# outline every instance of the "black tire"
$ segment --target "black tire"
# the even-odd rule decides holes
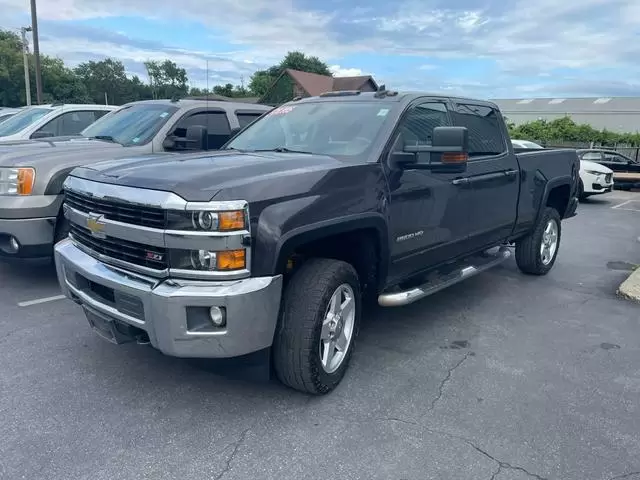
[[[282,304],[279,323],[276,331],[273,348],[273,362],[277,377],[284,384],[299,391],[319,395],[325,394],[333,390],[341,381],[346,371],[353,352],[359,326],[362,302],[358,275],[351,265],[342,261],[326,259],[310,259],[296,272],[287,285]],[[320,355],[320,342],[322,326],[332,295],[343,284],[348,284],[354,293],[355,311],[355,320],[351,339],[341,364],[334,372],[328,374],[323,367]]]
[[[517,241],[515,249],[516,262],[519,268],[523,273],[533,275],[545,275],[550,271],[556,260],[560,248],[561,240],[561,219],[557,210],[550,207],[545,207],[539,221],[533,231],[528,235]],[[556,221],[557,229],[557,245],[551,259],[548,263],[543,262],[541,251],[545,228],[551,220]]]
[[[580,202],[581,202],[587,199],[589,195],[584,193],[584,186],[582,181],[580,178],[579,182],[578,191],[578,198]]]

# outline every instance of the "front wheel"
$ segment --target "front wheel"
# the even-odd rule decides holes
[[[559,249],[561,236],[561,219],[559,213],[553,208],[549,207],[545,207],[542,215],[534,230],[527,236],[516,242],[516,262],[520,270],[524,273],[534,275],[545,275],[550,271],[556,260]]]
[[[280,381],[290,387],[307,393],[324,394],[334,389],[342,379],[349,364],[359,327],[361,304],[360,283],[355,269],[349,263],[328,259],[311,259],[300,267],[291,279],[285,291],[280,320],[275,336],[273,350],[274,369]]]

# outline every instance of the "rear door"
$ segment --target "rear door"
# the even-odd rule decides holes
[[[391,263],[389,267],[390,284],[458,256],[466,251],[469,190],[457,182],[461,174],[437,173],[422,169],[402,168],[394,167],[386,163],[390,196],[390,227]],[[402,117],[394,134],[394,146],[401,149],[403,145],[431,145],[432,135],[434,127],[452,125],[447,103],[441,99],[424,98],[413,104]]]
[[[469,160],[465,176],[470,188],[470,199],[468,203],[468,224],[469,242],[473,249],[477,249],[496,244],[510,235],[516,220],[519,194],[520,171],[517,159],[509,145],[510,141],[500,112],[489,104],[479,102],[455,100],[452,106],[453,125],[467,127],[469,136]]]

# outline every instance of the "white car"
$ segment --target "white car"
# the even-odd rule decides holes
[[[57,104],[31,106],[23,108],[8,119],[0,123],[0,143],[18,140],[25,140],[51,137],[77,135],[88,126],[107,113],[120,108],[116,106],[90,104]]]
[[[613,170],[596,162],[580,159],[580,169],[579,174],[580,178],[579,193],[579,199],[583,200],[592,195],[607,193],[612,191],[614,186],[613,175]],[[532,149],[540,149],[545,148],[535,143],[524,140],[512,140],[513,148]]]

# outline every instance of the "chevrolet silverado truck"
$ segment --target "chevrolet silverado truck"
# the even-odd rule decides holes
[[[10,258],[49,257],[53,256],[53,243],[67,236],[69,226],[62,214],[62,184],[72,168],[104,160],[163,152],[167,155],[179,152],[217,149],[227,142],[232,135],[273,107],[232,102],[183,100],[154,100],[130,103],[106,115],[88,127],[78,136],[55,137],[50,139],[10,142],[0,145],[0,257]]]
[[[424,94],[404,94],[382,89],[373,93],[333,92],[284,104],[248,126],[218,152],[185,155],[169,159],[113,160],[75,169],[65,182],[65,214],[71,225],[69,237],[55,245],[57,273],[64,294],[81,305],[93,330],[108,341],[149,343],[168,356],[223,359],[267,351],[277,377],[289,387],[313,394],[326,394],[341,382],[353,351],[364,304],[372,299],[385,308],[406,305],[507,260],[515,247],[515,262],[525,274],[544,275],[552,268],[559,252],[562,220],[576,215],[579,162],[575,150],[548,150],[514,154],[502,116],[494,103]]]

